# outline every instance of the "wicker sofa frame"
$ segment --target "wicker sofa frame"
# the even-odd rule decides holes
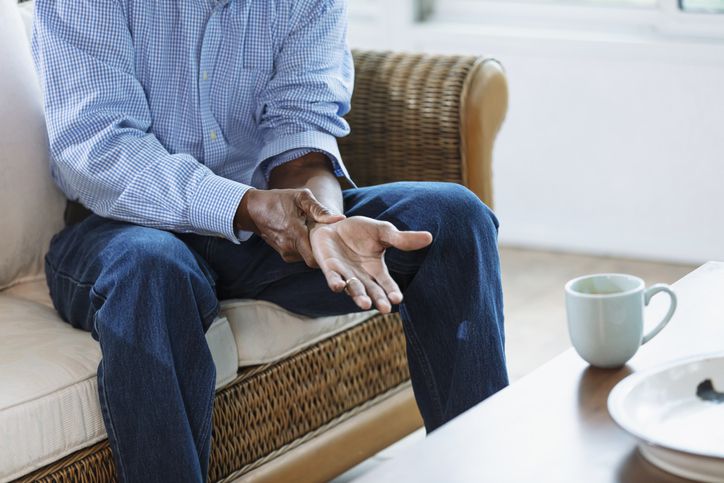
[[[422,426],[409,383],[403,328],[398,315],[378,315],[357,326],[278,363],[241,370],[234,381],[216,393],[209,481],[326,481]],[[486,58],[355,51],[354,56],[357,74],[352,113],[347,116],[353,133],[340,141],[340,148],[354,180],[361,186],[403,180],[429,180],[463,183],[490,206],[492,202],[492,146],[507,109],[507,83],[499,62]],[[115,481],[114,463],[106,440],[79,451],[16,481],[101,483]]]

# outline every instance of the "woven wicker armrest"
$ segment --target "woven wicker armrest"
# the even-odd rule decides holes
[[[451,56],[354,51],[356,82],[351,111],[347,118],[352,128],[351,135],[340,140],[340,149],[353,178],[360,186],[405,180],[447,181],[465,184],[488,204],[492,205],[492,155],[494,140],[507,112],[507,82],[501,65],[493,59],[465,56]]]

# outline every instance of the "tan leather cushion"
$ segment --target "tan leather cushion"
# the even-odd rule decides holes
[[[51,236],[62,228],[62,213],[64,206],[64,197],[55,187],[51,179],[48,160],[47,138],[41,103],[41,97],[34,70],[27,37],[23,23],[12,1],[1,1],[0,6],[0,100],[0,208],[0,289],[21,281],[35,278],[42,274],[43,268],[42,262]]]

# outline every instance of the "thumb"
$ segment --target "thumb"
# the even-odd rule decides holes
[[[432,234],[426,231],[400,231],[395,228],[390,228],[392,229],[385,230],[382,237],[384,242],[391,246],[404,251],[411,251],[424,248],[431,244],[433,239]]]
[[[308,189],[300,190],[297,200],[297,206],[305,213],[306,217],[318,223],[322,223],[326,224],[338,222],[345,218],[345,216],[341,214],[336,214],[320,203]]]

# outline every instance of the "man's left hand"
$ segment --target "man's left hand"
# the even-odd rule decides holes
[[[365,217],[355,216],[330,224],[316,224],[310,230],[310,242],[315,259],[323,272],[331,290],[338,293],[344,290],[362,310],[369,310],[373,305],[382,313],[390,313],[393,304],[401,303],[403,297],[398,285],[391,277],[384,261],[384,253],[387,248],[392,247],[405,251],[422,249],[432,243],[432,235],[425,231],[400,231],[390,223]]]

